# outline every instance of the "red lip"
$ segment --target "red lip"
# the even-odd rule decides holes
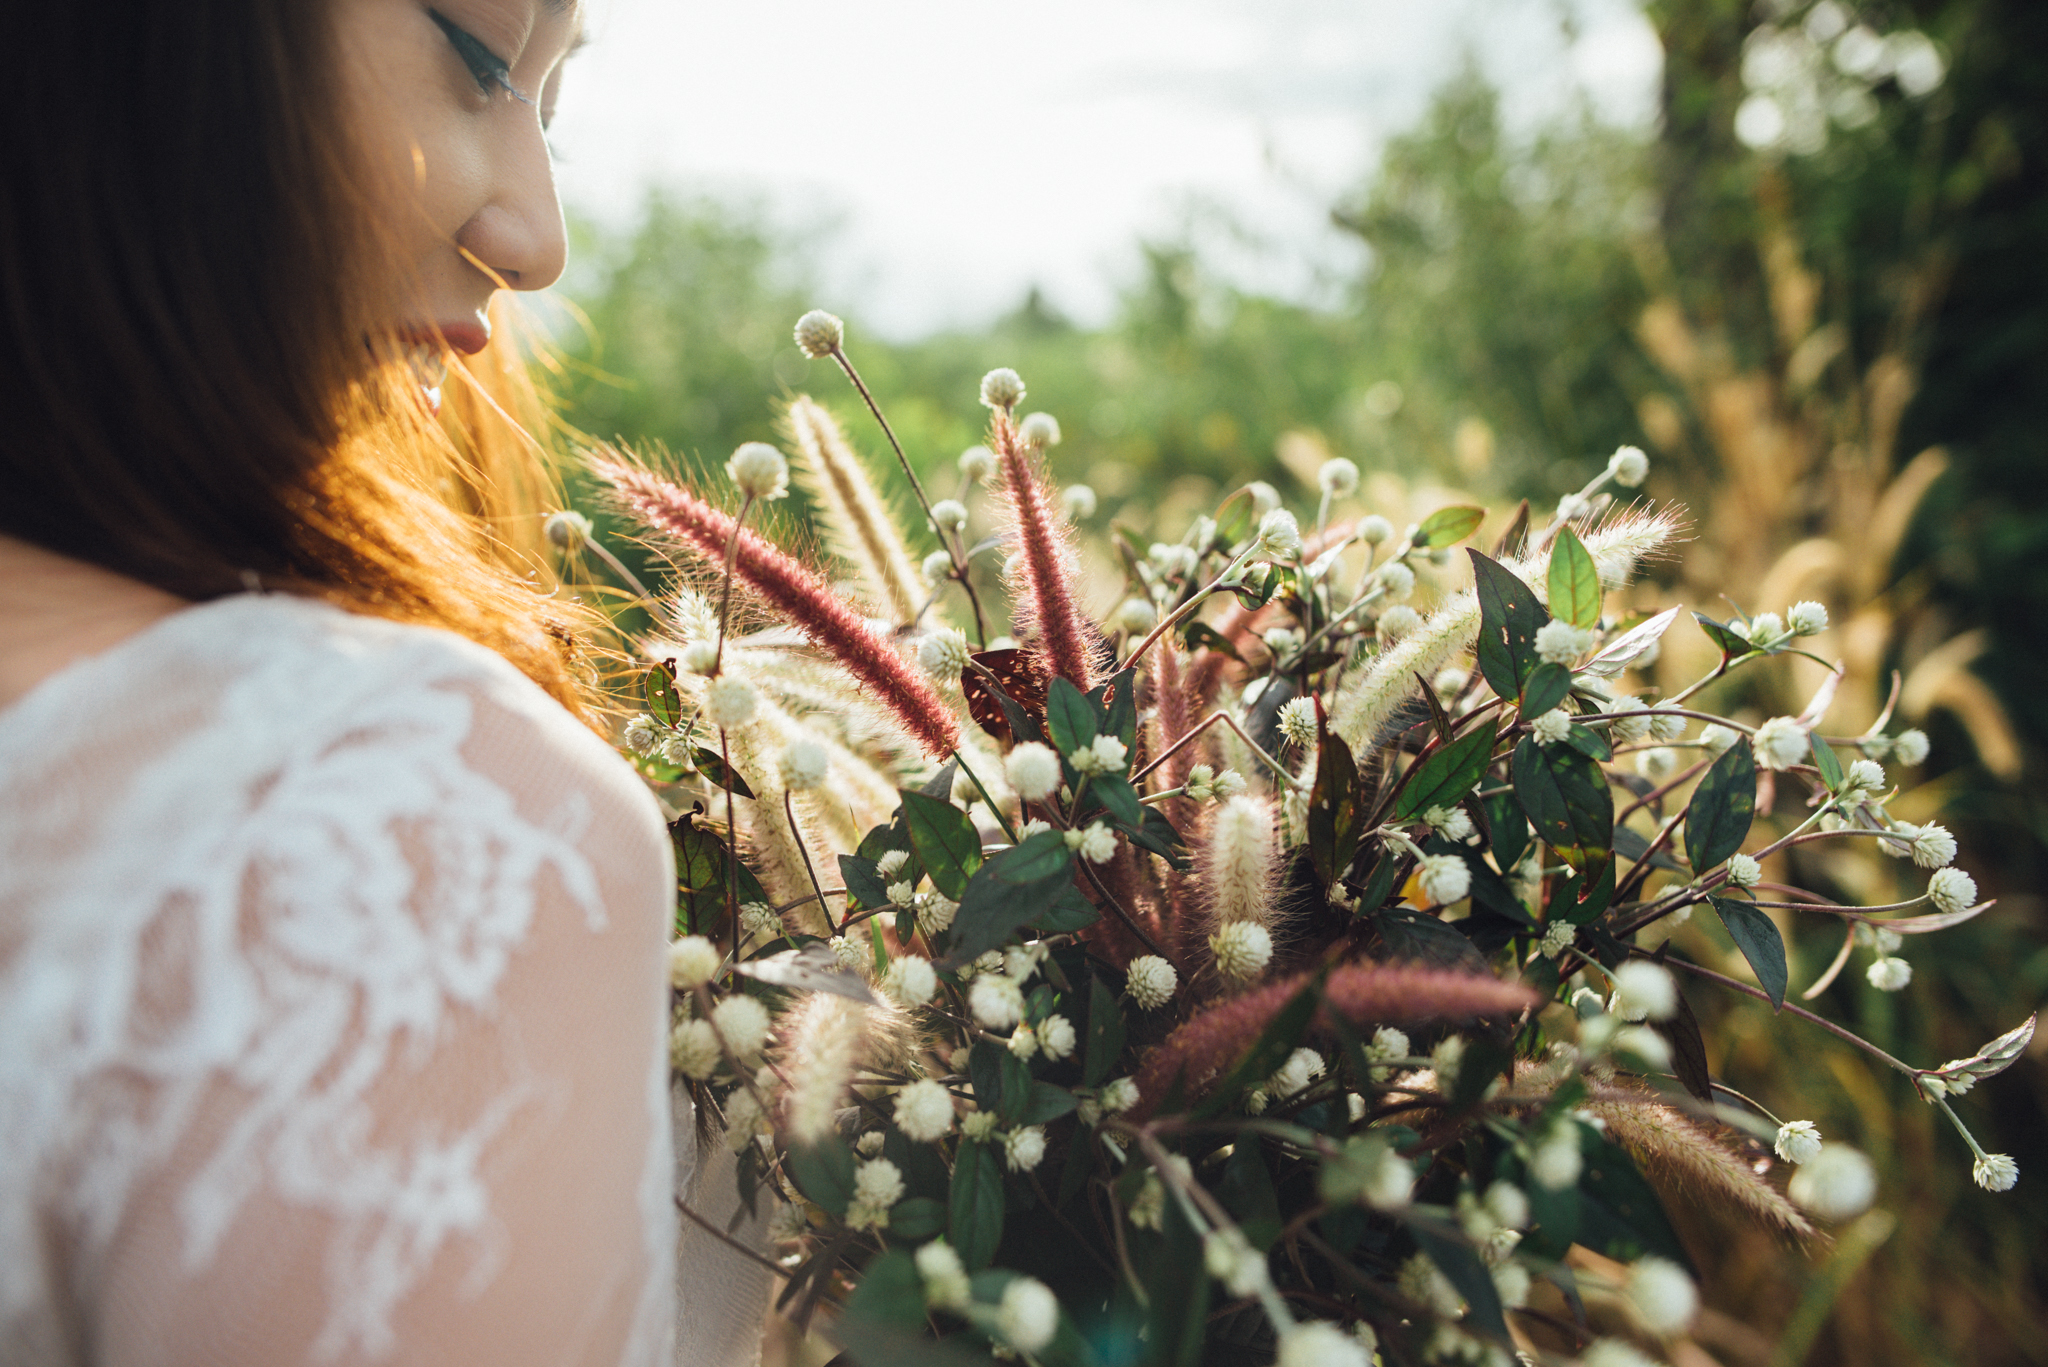
[[[475,355],[488,345],[491,333],[489,323],[479,318],[459,321],[442,321],[431,326],[411,329],[406,333],[408,343],[421,346],[445,346],[464,355]]]

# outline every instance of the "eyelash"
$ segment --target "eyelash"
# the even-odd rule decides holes
[[[510,80],[510,67],[479,40],[436,10],[428,9],[428,15],[442,31],[481,89],[488,95],[500,90],[525,103],[532,103],[531,99],[516,88]]]

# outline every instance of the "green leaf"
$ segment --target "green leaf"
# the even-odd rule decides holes
[[[1094,1087],[1102,1085],[1116,1069],[1124,1047],[1125,1027],[1116,997],[1099,977],[1091,977],[1084,1055],[1083,1076],[1084,1085]]]
[[[1061,846],[1059,860],[1050,864],[1051,871],[1034,879],[1013,882],[1005,872],[1038,836],[1024,845],[990,858],[967,882],[951,932],[952,947],[941,967],[956,968],[989,950],[999,948],[1020,928],[1056,906],[1064,890],[1072,886],[1071,854]],[[1058,840],[1058,832],[1048,832],[1054,839]]]
[[[1534,718],[1559,706],[1571,692],[1572,675],[1564,665],[1545,660],[1531,671],[1524,683],[1518,704],[1522,717]]]
[[[1541,746],[1527,735],[1518,743],[1513,759],[1515,796],[1539,837],[1551,845],[1566,862],[1579,869],[1609,858],[1614,814],[1612,795],[1599,764],[1566,745]]]
[[[1693,616],[1703,632],[1728,658],[1739,658],[1754,652],[1750,642],[1738,632],[1694,610]]]
[[[1184,650],[1190,654],[1204,648],[1214,651],[1242,663],[1242,658],[1231,642],[1212,626],[1198,620],[1191,620],[1180,632]]]
[[[1617,860],[1603,856],[1585,872],[1575,873],[1553,896],[1554,915],[1561,915],[1572,925],[1585,925],[1597,919],[1608,907],[1616,890]]]
[[[1321,882],[1327,885],[1343,875],[1353,861],[1369,817],[1362,804],[1357,766],[1348,744],[1325,728],[1320,736],[1316,777],[1306,821],[1312,863]]]
[[[1475,550],[1467,550],[1474,564],[1475,584],[1481,608],[1481,626],[1477,642],[1477,654],[1482,674],[1500,697],[1520,697],[1524,680],[1541,662],[1535,651],[1535,635],[1550,618],[1529,587],[1513,572]]]
[[[1711,901],[1731,937],[1749,963],[1761,986],[1769,996],[1775,1009],[1783,1006],[1788,983],[1788,968],[1784,944],[1777,926],[1764,911],[1746,902],[1730,898],[1712,897]]]
[[[982,863],[980,835],[969,817],[950,803],[906,788],[903,792],[902,813],[914,850],[936,889],[955,902],[962,898],[970,878]]]
[[[1442,547],[1451,545],[1474,533],[1483,522],[1486,514],[1483,508],[1465,505],[1454,505],[1440,509],[1426,517],[1418,526],[1412,538],[1412,544],[1421,547]]]
[[[1263,1154],[1263,1141],[1256,1134],[1246,1134],[1239,1139],[1225,1165],[1217,1195],[1252,1245],[1262,1251],[1269,1250],[1283,1232],[1284,1220],[1275,1188]]]
[[[1025,1126],[1043,1124],[1076,1110],[1078,1102],[1071,1092],[1054,1084],[1039,1080],[1031,1083],[1016,1123]]]
[[[1176,1199],[1166,1200],[1159,1240],[1153,1245],[1156,1251],[1144,1271],[1144,1283],[1154,1289],[1148,1309],[1144,1343],[1146,1367],[1198,1367],[1209,1338],[1208,1312],[1214,1283],[1204,1267],[1202,1237],[1190,1224]]]
[[[1132,843],[1159,855],[1174,869],[1184,871],[1189,865],[1184,842],[1167,817],[1155,807],[1146,807],[1143,828],[1127,831]]]
[[[1234,492],[1219,507],[1215,515],[1216,525],[1216,538],[1212,547],[1196,547],[1198,551],[1213,549],[1228,551],[1249,535],[1258,522],[1256,498],[1246,486]]]
[[[1754,819],[1756,795],[1756,766],[1748,738],[1740,738],[1714,762],[1696,786],[1686,816],[1685,845],[1687,857],[1695,873],[1705,873],[1726,861],[1745,842]]]
[[[1554,542],[1548,568],[1549,609],[1553,617],[1588,631],[1598,625],[1603,597],[1597,568],[1590,554],[1568,525],[1560,529]]]
[[[663,662],[651,668],[645,677],[645,693],[650,714],[663,725],[671,727],[678,725],[682,716],[682,704],[674,682],[673,669]]]
[[[1844,771],[1839,759],[1824,738],[1816,731],[1810,735],[1811,747],[1816,767],[1831,793],[1839,791],[1844,781]]]
[[[1089,797],[1099,800],[1110,815],[1128,829],[1143,829],[1145,809],[1129,782],[1119,775],[1103,774],[1091,778],[1087,791]]]
[[[1476,787],[1490,760],[1495,736],[1490,723],[1483,722],[1469,734],[1440,749],[1421,762],[1403,790],[1394,813],[1395,821],[1410,821],[1433,807],[1449,808],[1457,804]]]
[[[1504,871],[1511,871],[1527,852],[1530,838],[1529,825],[1512,791],[1504,791],[1485,798],[1483,802],[1490,827],[1490,846],[1497,866]]]
[[[927,1322],[924,1281],[911,1253],[897,1249],[871,1262],[863,1271],[845,1309],[846,1318],[922,1337]],[[891,1216],[890,1234],[900,1233],[896,1215]],[[879,1365],[883,1359],[873,1359]]]
[[[912,1197],[901,1201],[891,1209],[888,1230],[891,1237],[919,1244],[941,1233],[947,1228],[948,1214],[946,1206],[936,1199],[925,1197]]]
[[[1446,1227],[1433,1227],[1433,1222],[1410,1220],[1410,1231],[1421,1251],[1426,1254],[1468,1303],[1470,1319],[1475,1328],[1507,1342],[1508,1338],[1503,1309],[1490,1273],[1476,1252]]]
[[[948,1238],[969,1271],[978,1271],[990,1265],[1001,1240],[1004,1212],[1002,1160],[996,1147],[984,1142],[963,1141],[958,1146],[949,1205]]]
[[[1580,1126],[1583,1167],[1579,1186],[1580,1220],[1577,1241],[1609,1257],[1630,1262],[1645,1253],[1657,1254],[1690,1269],[1692,1262],[1672,1228],[1656,1194],[1624,1150],[1602,1138],[1588,1126]]]
[[[1612,747],[1604,735],[1580,723],[1573,722],[1563,743],[1592,760],[1604,762],[1613,759]]]
[[[793,1147],[788,1153],[788,1168],[792,1178],[804,1196],[834,1216],[843,1217],[851,1201],[854,1188],[854,1162],[852,1152],[837,1134],[827,1134],[824,1138],[808,1146]]]
[[[1319,979],[1307,984],[1280,1010],[1201,1109],[1203,1113],[1211,1113],[1235,1101],[1241,1091],[1263,1081],[1275,1072],[1301,1042],[1321,999],[1321,983]]]
[[[863,907],[877,909],[890,905],[886,888],[874,860],[852,855],[839,855],[838,862],[843,885]]]
[[[733,874],[728,850],[721,838],[685,817],[670,828],[675,851],[678,882],[678,921],[688,933],[708,933],[723,917]],[[756,876],[740,861],[737,871],[738,902],[769,901]]]
[[[1032,883],[1071,869],[1072,853],[1067,847],[1061,832],[1050,830],[1035,833],[1016,846],[991,857],[986,866],[994,877],[1003,883],[1018,884]]]
[[[1136,668],[1129,668],[1120,672],[1098,691],[1107,695],[1100,732],[1121,739],[1127,748],[1135,746],[1137,717],[1136,700]]]
[[[1401,862],[1393,853],[1385,851],[1371,869],[1360,892],[1356,913],[1361,916],[1369,916],[1383,908],[1393,891]]]
[[[1064,758],[1092,742],[1098,734],[1096,710],[1084,694],[1065,678],[1055,677],[1049,686],[1046,713],[1049,737],[1055,750]]]
[[[737,796],[754,799],[755,795],[742,776],[735,770],[730,770],[720,753],[703,746],[696,746],[692,752],[694,765],[709,783],[720,788],[729,788]]]
[[[1670,1044],[1674,1074],[1689,1093],[1704,1105],[1712,1106],[1714,1102],[1710,1068],[1700,1027],[1681,989],[1676,993],[1677,1009],[1670,1019],[1651,1023],[1653,1028]]]
[[[1461,972],[1488,973],[1492,971],[1485,959],[1461,931],[1432,916],[1423,915],[1404,908],[1389,908],[1377,913],[1373,920],[1393,959]]]
[[[1085,928],[1099,920],[1101,914],[1071,882],[1053,904],[1027,924],[1048,935],[1068,933]]]

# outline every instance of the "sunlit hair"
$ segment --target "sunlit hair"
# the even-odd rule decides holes
[[[448,377],[443,418],[430,415],[401,356],[372,354],[372,297],[388,299],[400,257],[385,250],[363,189],[363,160],[352,147],[330,6],[269,0],[191,0],[178,4],[54,4],[38,10],[33,60],[19,62],[0,92],[11,135],[0,142],[0,531],[198,601],[259,586],[317,596],[359,612],[449,628],[496,650],[570,707],[582,705],[573,659],[589,619],[552,597],[539,515],[553,480],[529,433],[545,432],[546,413],[508,330]]]

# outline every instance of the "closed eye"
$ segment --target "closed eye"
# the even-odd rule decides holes
[[[437,11],[429,8],[428,15],[442,31],[483,92],[494,95],[499,89],[530,105],[531,100],[510,83],[510,66],[473,35]]]

